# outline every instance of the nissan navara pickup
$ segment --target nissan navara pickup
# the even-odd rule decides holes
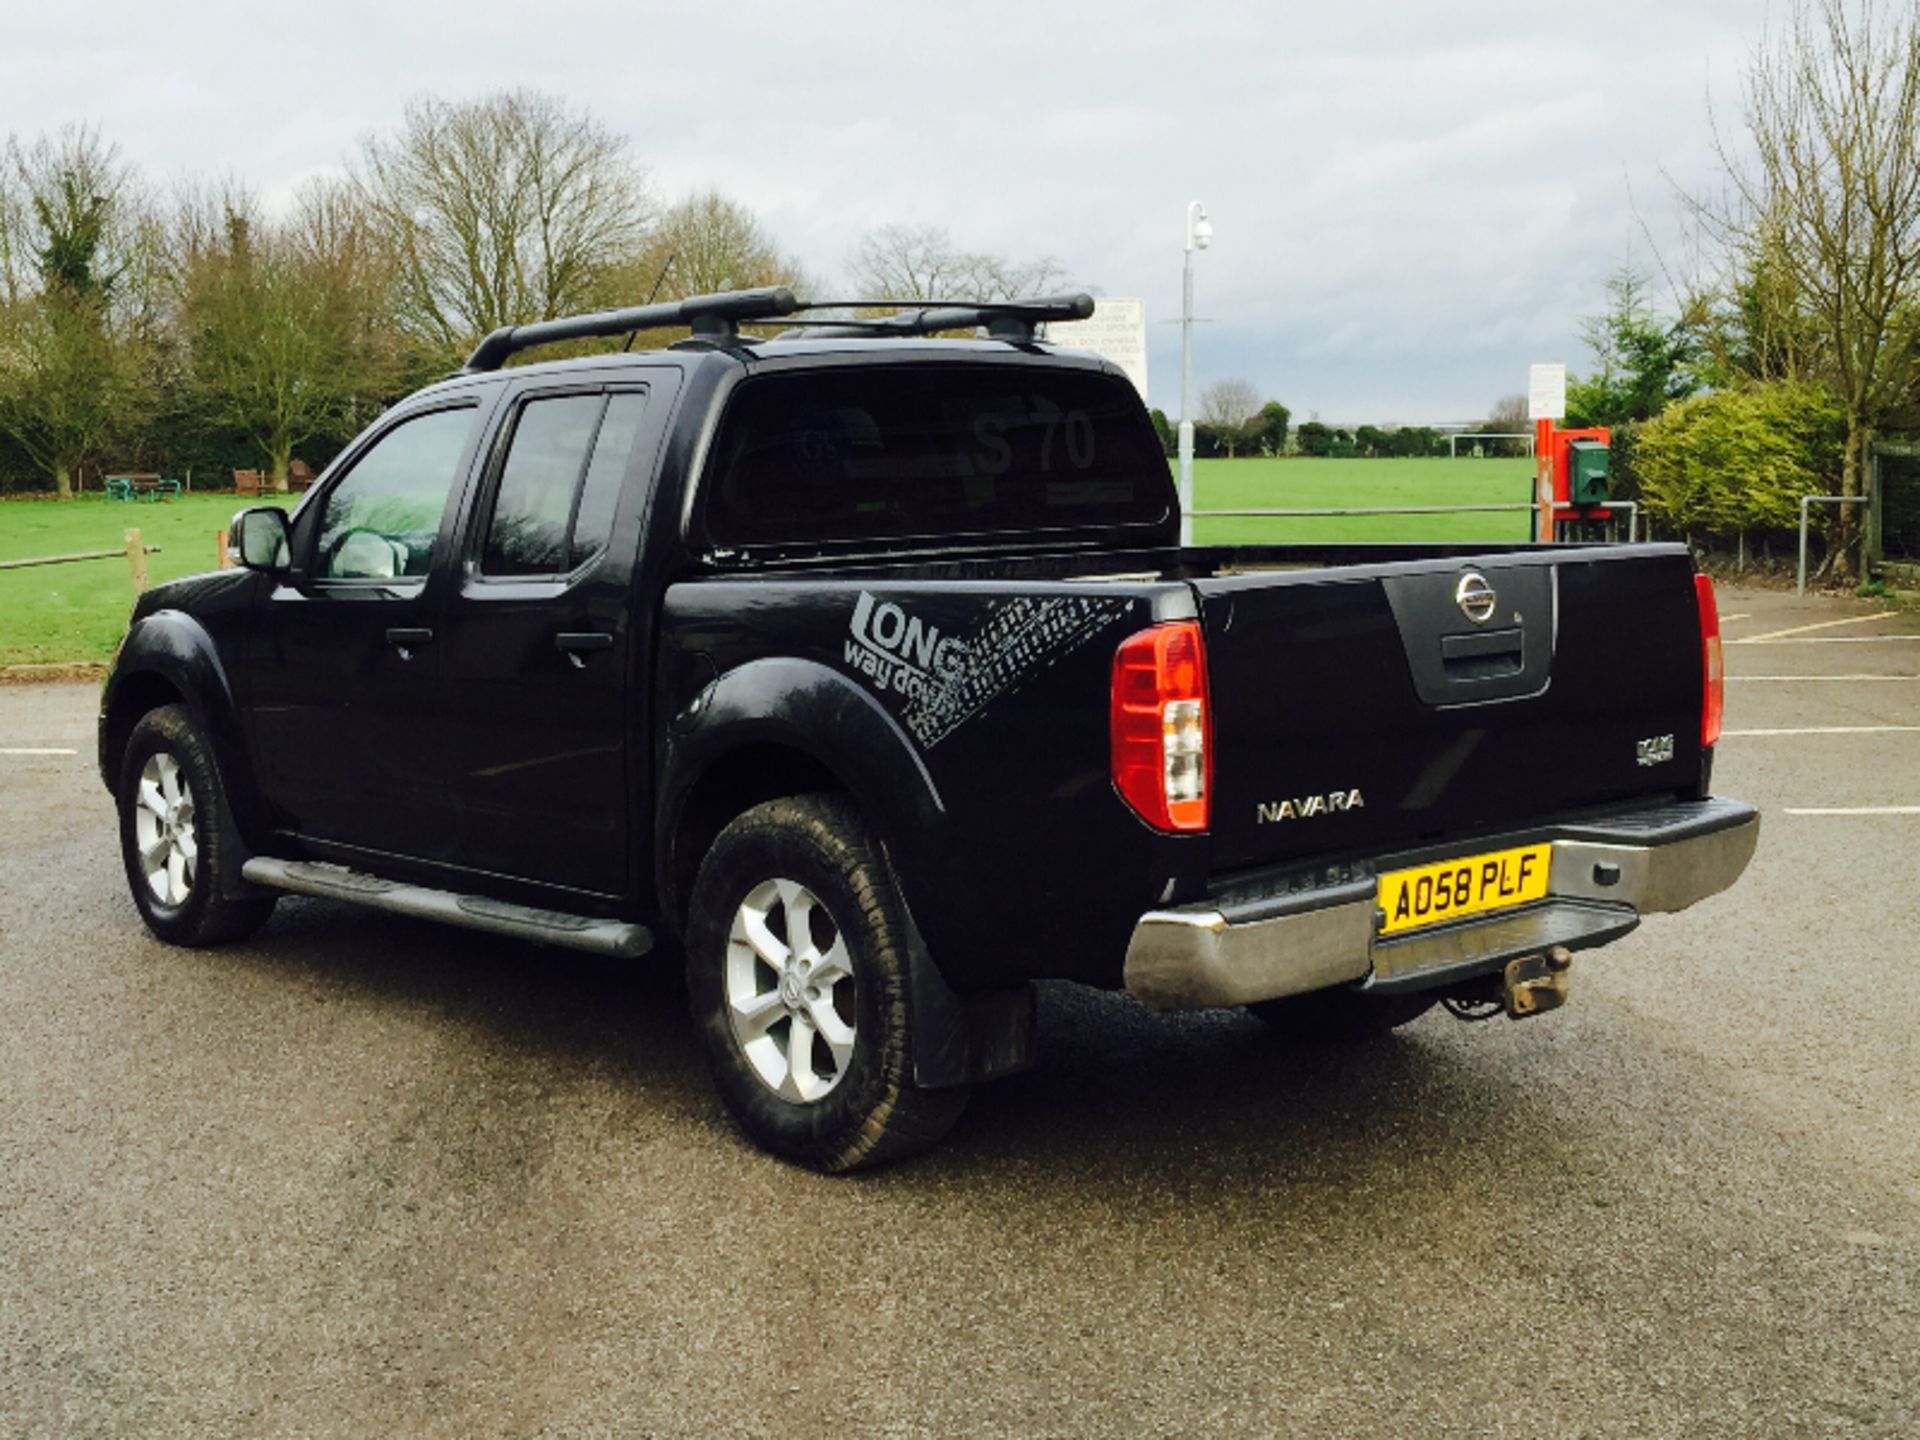
[[[1572,957],[1728,888],[1754,851],[1757,813],[1709,789],[1723,689],[1714,593],[1681,544],[1358,544],[1184,547],[1170,470],[1138,394],[1113,363],[1036,340],[1043,322],[1092,313],[1087,296],[807,322],[791,292],[736,292],[506,329],[487,337],[461,372],[398,403],[344,450],[294,509],[248,508],[232,524],[238,567],[158,586],[141,597],[104,690],[98,742],[135,905],[159,938],[205,946],[256,932],[283,894],[322,896],[642,965],[683,957],[692,1012],[720,1096],[745,1133],[774,1154],[828,1172],[879,1163],[930,1145],[954,1124],[972,1084],[1032,1062],[1034,980],[1124,989],[1155,1010],[1245,1006],[1285,1033],[1322,1040],[1378,1035],[1443,1002],[1458,1014],[1533,1014],[1566,998]],[[505,365],[524,349],[673,325],[692,333],[667,349]]]

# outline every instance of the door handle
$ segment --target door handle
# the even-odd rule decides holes
[[[555,636],[555,647],[568,656],[569,662],[576,668],[585,668],[585,657],[588,653],[611,649],[614,643],[613,635],[600,632],[561,632]]]
[[[413,648],[432,642],[434,635],[433,630],[425,627],[388,627],[385,633],[387,642],[396,649],[403,660],[411,659]]]

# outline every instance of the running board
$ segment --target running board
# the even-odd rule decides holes
[[[246,860],[242,873],[246,880],[264,887],[310,896],[346,901],[412,917],[615,958],[636,958],[649,952],[654,939],[646,926],[522,906],[482,897],[399,883],[333,864],[257,857]]]

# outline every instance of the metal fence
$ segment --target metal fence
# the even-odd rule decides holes
[[[1810,507],[1817,504],[1831,505],[1842,507],[1851,504],[1865,505],[1869,503],[1866,496],[1839,496],[1805,495],[1799,501],[1796,595],[1805,595],[1808,559],[1809,517]]]
[[[1506,512],[1528,512],[1533,522],[1529,528],[1529,535],[1538,534],[1539,501],[1516,503],[1358,507],[1276,508],[1244,508],[1197,509],[1190,512],[1193,519],[1224,518],[1290,518]],[[1606,509],[1614,512],[1625,511],[1627,516],[1627,541],[1631,543],[1638,539],[1638,501],[1607,501]]]

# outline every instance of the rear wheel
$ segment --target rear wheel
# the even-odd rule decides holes
[[[967,1102],[966,1088],[927,1090],[913,1084],[908,919],[889,865],[851,806],[836,796],[809,795],[776,799],[747,811],[723,830],[703,862],[693,891],[687,938],[689,1000],[720,1095],[740,1127],[764,1149],[812,1169],[832,1172],[886,1163],[932,1145],[950,1129]]]
[[[1364,991],[1333,989],[1253,1004],[1247,1008],[1280,1036],[1296,1043],[1352,1044],[1379,1037],[1422,1016],[1437,1002],[1432,995],[1373,996]]]
[[[274,897],[231,898],[230,892],[239,887],[242,856],[234,844],[223,784],[210,747],[183,706],[171,705],[150,712],[135,725],[123,757],[117,794],[123,859],[133,899],[149,929],[160,938],[179,945],[204,946],[242,938],[263,924],[273,909]]]

